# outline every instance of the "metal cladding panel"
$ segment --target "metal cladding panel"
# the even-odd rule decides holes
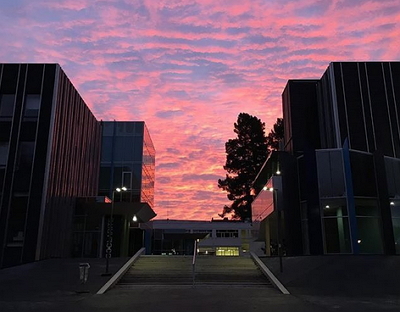
[[[58,79],[57,94],[51,148],[47,195],[44,219],[43,238],[40,257],[69,256],[70,252],[71,229],[76,197],[97,196],[98,170],[100,163],[101,132],[100,125],[86,104],[63,71],[60,68]]]
[[[289,80],[283,95],[283,105],[285,129],[285,150],[291,153],[312,149],[320,148],[320,133],[318,121],[318,113],[317,90],[318,80]]]
[[[12,113],[8,116],[0,115],[0,142],[9,149],[6,167],[0,169],[2,175],[0,221],[0,268],[41,259],[52,256],[62,257],[70,254],[69,246],[71,223],[74,210],[74,200],[76,196],[93,195],[97,194],[98,169],[100,158],[100,126],[78,93],[57,64],[0,64],[0,100],[4,94],[15,96]]]
[[[8,143],[8,161],[4,178],[4,187],[1,192],[2,196],[0,220],[2,231],[0,231],[1,249],[2,254],[0,266],[8,266],[35,260],[35,251],[38,239],[38,224],[43,194],[44,168],[47,161],[46,157],[50,118],[53,103],[52,98],[54,82],[54,70],[57,64],[3,64],[1,68],[0,96],[7,94],[15,94],[14,110],[11,116],[7,117],[1,116],[0,125],[11,125],[8,129],[8,137],[4,136],[0,140]],[[37,107],[28,106],[33,102],[28,102],[32,97],[36,99]]]
[[[384,155],[392,157],[400,157],[400,128],[399,119],[400,103],[397,96],[400,95],[400,75],[398,62],[336,62],[331,64],[321,80],[321,94],[328,94],[332,96],[322,96],[320,105],[320,109],[326,112],[331,109],[335,116],[335,123],[333,128],[339,129],[339,139],[335,147],[340,149],[347,138],[350,149],[354,149],[372,153],[377,150],[381,151]],[[328,129],[322,129],[322,133],[328,133]],[[332,102],[326,100],[332,98]]]

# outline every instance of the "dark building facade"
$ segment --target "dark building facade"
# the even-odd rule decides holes
[[[131,204],[132,211],[138,211],[137,217],[139,224],[146,222],[155,216],[153,209],[154,203],[155,161],[155,149],[145,122],[141,121],[102,121],[102,147],[100,171],[99,195],[114,198],[116,208],[120,206]],[[113,256],[122,256],[131,255],[144,246],[144,238],[145,232],[125,214],[121,213],[114,216],[115,240],[122,244],[113,249]],[[115,193],[116,188],[121,188],[126,187],[126,191]],[[141,207],[140,212],[133,207]]]
[[[289,248],[288,253],[297,254],[333,254],[337,253],[370,254],[400,254],[400,101],[400,62],[339,62],[330,64],[320,80],[290,80],[283,93],[283,114],[285,129],[284,158],[271,157],[263,172],[255,182],[255,188],[261,193],[261,187],[274,173],[274,166],[280,165],[282,176],[282,196],[285,202],[289,197],[294,208],[282,203],[284,236],[288,246],[296,240],[296,247]]]
[[[115,188],[125,186],[128,190],[118,195],[115,201],[138,202],[146,202],[150,207],[154,206],[155,157],[155,149],[148,130],[144,121],[131,121],[125,122],[109,121],[102,121],[102,151],[100,173],[99,195],[112,197],[112,193]]]
[[[101,127],[79,94],[58,64],[0,64],[0,244],[0,268],[50,257],[61,257],[70,256],[71,252],[72,223],[76,198],[82,196],[92,196],[97,193],[101,138]]]

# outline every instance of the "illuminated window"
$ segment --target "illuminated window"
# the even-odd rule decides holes
[[[216,250],[216,256],[239,256],[239,247],[217,247]]]

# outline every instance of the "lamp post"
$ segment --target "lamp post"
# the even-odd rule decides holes
[[[111,275],[111,273],[109,273],[109,260],[112,256],[113,233],[113,214],[114,210],[115,192],[121,193],[119,192],[127,191],[127,187],[120,187],[122,188],[117,188],[112,192],[112,196],[111,211],[107,226],[107,231],[106,250],[105,254],[106,260],[106,266],[105,273],[101,275],[106,276]]]
[[[268,189],[273,193],[273,198],[274,202],[277,212],[277,235],[278,251],[279,261],[280,271],[282,274],[283,270],[282,251],[281,236],[281,209],[279,209],[277,197],[277,193],[278,189],[272,187]]]

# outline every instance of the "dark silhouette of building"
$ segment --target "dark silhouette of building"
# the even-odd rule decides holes
[[[320,80],[289,80],[283,94],[283,111],[285,138],[283,151],[274,153],[267,161],[254,183],[258,197],[254,202],[253,219],[260,223],[260,231],[266,240],[277,240],[274,231],[276,223],[276,204],[266,214],[263,209],[266,196],[261,189],[268,184],[273,185],[275,172],[279,169],[281,185],[277,193],[279,208],[283,213],[281,224],[288,254],[326,254],[339,253],[400,254],[400,66],[400,62],[336,62],[330,64]],[[270,195],[269,203],[273,201]]]
[[[101,131],[100,125],[68,78],[58,64],[0,64],[0,244],[0,268],[50,257],[61,257],[70,256],[72,224],[76,197],[97,195],[98,173],[100,161]]]

